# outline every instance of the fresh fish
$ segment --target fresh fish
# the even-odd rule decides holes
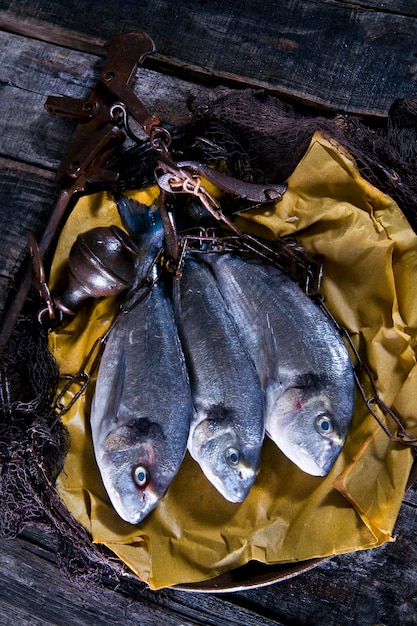
[[[225,304],[209,268],[191,258],[186,259],[182,277],[174,282],[173,293],[174,310],[189,372],[195,411],[191,423],[188,449],[191,455],[199,464],[206,476],[222,495],[231,502],[242,502],[247,495],[256,478],[260,465],[260,456],[264,435],[263,412],[263,398],[255,368],[239,336],[234,322],[226,310]]]
[[[281,450],[306,473],[319,476],[325,476],[332,467],[344,444],[353,412],[354,400],[354,377],[348,351],[333,324],[287,275],[274,266],[232,254],[207,254],[203,256],[212,268],[220,288],[256,366],[265,395],[265,431]]]
[[[170,299],[163,284],[158,281],[148,295],[126,314],[119,319],[109,335],[101,361],[91,412],[91,426],[95,454],[104,485],[115,510],[126,521],[132,524],[139,523],[156,505],[166,492],[181,464],[186,452],[192,406],[192,399],[184,358],[179,340]],[[135,226],[140,252],[136,269],[137,284],[145,274],[162,241],[163,234],[159,214],[122,196],[118,201],[119,210],[125,214],[128,209],[135,211]]]

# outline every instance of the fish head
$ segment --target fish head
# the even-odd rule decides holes
[[[122,519],[131,524],[138,524],[153,510],[159,501],[165,494],[173,478],[174,472],[164,460],[168,457],[164,438],[159,426],[146,419],[133,419],[116,427],[107,434],[100,446],[96,446],[96,456],[104,486],[115,510]]]
[[[324,389],[299,388],[295,387],[287,390],[271,401],[267,392],[266,403],[267,408],[266,427],[266,432],[284,454],[303,471],[314,476],[326,476],[334,464],[344,445],[353,411],[353,394],[334,394]]]
[[[205,418],[190,432],[189,450],[194,459],[198,462],[206,477],[223,496],[227,500],[234,503],[242,502],[248,494],[254,482],[259,471],[261,445],[257,443],[250,445],[243,443],[232,423],[224,415],[222,419]]]

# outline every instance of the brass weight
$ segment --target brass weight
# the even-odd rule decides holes
[[[79,235],[71,248],[68,266],[68,279],[65,287],[53,293],[54,304],[65,314],[74,316],[84,299],[115,295],[127,289],[133,282],[137,250],[134,243],[126,233],[117,226],[113,225],[109,227],[97,227]]]

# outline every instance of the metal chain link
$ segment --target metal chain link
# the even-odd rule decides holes
[[[333,323],[340,333],[346,340],[354,356],[353,370],[356,384],[360,392],[367,409],[387,435],[393,441],[417,450],[417,439],[407,432],[401,420],[380,396],[376,381],[370,367],[364,360],[359,353],[347,329],[339,324],[321,299],[319,303],[320,308]],[[388,426],[377,412],[376,408],[379,410],[383,417],[388,418],[396,425],[397,431],[394,436]],[[361,381],[363,376],[370,387],[371,392],[367,393],[365,382]]]
[[[117,312],[110,326],[105,333],[96,339],[78,371],[74,374],[64,378],[68,378],[68,382],[64,386],[57,396],[54,403],[54,407],[59,417],[69,411],[82,395],[87,387],[90,383],[93,376],[99,365],[109,334],[117,324],[122,317],[127,314],[141,301],[149,294],[160,277],[161,272],[160,263],[163,256],[163,248],[161,248],[155,256],[150,265],[145,275],[135,287],[130,289],[121,303]],[[69,402],[65,404],[63,401],[64,397],[72,390],[73,395]],[[77,391],[73,391],[74,387]]]
[[[221,236],[214,229],[200,230],[185,233],[176,272],[180,271],[187,251],[197,251],[201,253],[212,253],[237,252],[251,254],[275,264],[285,271],[303,288],[305,293],[315,302],[347,342],[353,355],[352,363],[355,381],[364,402],[369,412],[392,441],[417,450],[417,439],[407,432],[401,420],[380,396],[376,381],[371,369],[361,356],[355,345],[351,336],[347,329],[338,323],[325,304],[325,299],[320,290],[323,273],[323,258],[318,255],[309,255],[305,249],[292,238],[282,238],[273,243],[262,241],[246,234],[241,238],[235,235]],[[392,433],[384,419],[396,425],[396,435]],[[362,380],[363,376],[371,388],[370,395],[366,390],[366,383]],[[377,409],[381,412],[382,417],[378,414]]]
[[[251,236],[240,238],[236,235],[226,235],[218,229],[211,228],[205,229],[199,227],[180,234],[179,256],[174,269],[166,264],[167,269],[179,276],[188,251],[206,254],[232,252],[256,256],[261,259],[272,262],[291,275],[293,279],[318,306],[331,321],[340,334],[347,342],[353,356],[352,362],[355,381],[364,402],[369,412],[392,441],[417,450],[417,439],[408,433],[400,419],[380,396],[376,382],[369,366],[360,355],[347,329],[339,324],[324,303],[324,297],[320,290],[323,271],[323,263],[321,257],[309,255],[303,247],[291,238],[279,240],[273,244]],[[105,334],[97,338],[78,371],[70,378],[55,400],[55,408],[61,415],[67,412],[84,392],[98,366],[109,334],[121,316],[132,310],[151,290],[160,277],[161,267],[155,275],[154,268],[163,258],[163,249],[161,248],[151,264],[145,277],[121,304],[118,314]],[[73,387],[78,388],[68,404],[63,404],[62,399]],[[396,427],[396,434],[392,433],[383,418],[390,420]],[[371,393],[366,392],[366,386],[370,387]],[[377,408],[383,417],[378,414]]]
[[[178,254],[176,259],[166,259],[164,267],[178,278],[188,252],[211,253],[237,252],[242,254],[251,255],[276,265],[288,273],[291,277],[318,306],[331,321],[342,337],[344,337],[353,355],[352,363],[355,381],[364,402],[369,412],[392,441],[417,450],[417,439],[408,433],[400,419],[380,396],[376,381],[369,366],[360,355],[347,329],[339,324],[324,303],[325,299],[320,290],[323,272],[323,258],[318,255],[311,255],[293,238],[285,237],[273,242],[269,242],[240,231],[230,219],[223,214],[219,202],[202,186],[200,178],[191,176],[176,166],[170,155],[171,135],[165,128],[159,126],[152,129],[150,137],[151,145],[164,161],[164,170],[171,176],[170,181],[174,195],[180,191],[198,198],[207,211],[220,223],[230,230],[230,234],[215,228],[206,229],[198,227],[179,234]],[[55,407],[61,415],[69,410],[83,393],[98,365],[108,336],[121,315],[128,313],[141,300],[148,294],[160,277],[162,268],[155,275],[154,268],[162,259],[164,252],[162,247],[151,264],[146,275],[133,292],[129,292],[113,322],[105,334],[96,340],[78,372],[71,377],[58,396],[55,402]],[[63,405],[62,400],[74,385],[79,387],[68,405]],[[386,422],[390,420],[396,427],[396,434],[392,434]],[[366,392],[366,386],[370,386],[371,392]],[[125,127],[128,122],[123,118]]]

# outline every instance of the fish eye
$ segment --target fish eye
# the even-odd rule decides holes
[[[238,449],[231,447],[227,450],[226,455],[226,459],[229,465],[233,467],[237,465],[239,462],[240,458],[240,454]]]
[[[316,418],[315,426],[318,433],[323,436],[327,436],[334,432],[334,427],[333,420],[329,417],[325,415],[321,415]]]
[[[137,486],[142,488],[146,486],[148,484],[149,480],[149,473],[146,467],[140,465],[136,467],[135,467],[133,471],[133,479]]]

